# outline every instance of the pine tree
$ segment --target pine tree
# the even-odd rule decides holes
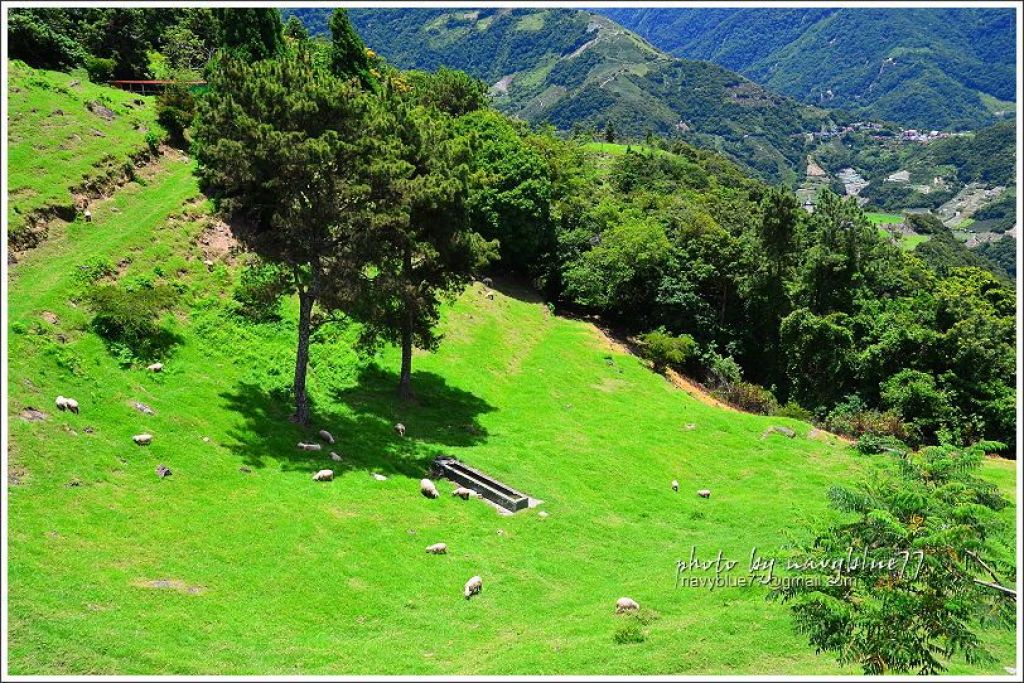
[[[310,37],[308,31],[300,19],[296,15],[291,15],[284,26],[284,35],[294,40],[306,40]]]
[[[275,8],[219,8],[214,10],[218,23],[218,32],[220,46],[244,61],[254,61],[271,58],[280,53],[283,46],[283,28],[279,11]]]
[[[365,45],[348,18],[347,10],[338,8],[333,11],[329,23],[332,39],[330,54],[331,69],[335,75],[342,77],[356,77],[364,87],[370,87],[372,80],[370,72],[370,59]]]
[[[438,323],[441,302],[458,294],[470,280],[473,273],[496,255],[496,243],[486,242],[469,228],[467,205],[470,151],[467,139],[455,135],[450,117],[416,104],[402,95],[394,81],[382,84],[382,93],[373,124],[377,140],[373,156],[375,168],[386,181],[378,182],[373,196],[374,214],[372,222],[357,237],[358,262],[364,265],[358,287],[333,290],[345,298],[332,304],[345,309],[363,324],[363,345],[373,348],[383,342],[397,343],[401,349],[401,368],[398,390],[400,398],[412,398],[411,369],[413,347],[435,349],[440,340],[433,327]]]
[[[201,187],[232,220],[234,232],[241,242],[266,260],[284,267],[291,274],[291,285],[299,299],[298,340],[294,378],[295,422],[308,423],[310,410],[305,386],[313,307],[345,299],[333,290],[347,286],[347,274],[354,270],[347,259],[354,224],[367,221],[367,163],[371,158],[366,131],[367,96],[352,84],[316,68],[312,54],[301,49],[277,59],[251,63],[223,54],[210,69],[209,91],[202,101],[195,135]]]

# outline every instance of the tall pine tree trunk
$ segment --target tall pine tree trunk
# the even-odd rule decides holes
[[[401,350],[402,358],[398,394],[401,399],[407,400],[413,397],[411,386],[411,373],[413,326],[413,313],[411,296],[412,262],[411,249],[407,246],[404,253],[404,260],[403,267],[406,292],[406,297],[404,303],[404,313],[401,330]]]
[[[310,289],[299,290],[299,301],[298,342],[293,389],[295,401],[295,414],[291,417],[292,421],[302,425],[308,425],[310,420],[310,413],[308,395],[306,389],[306,379],[309,356],[309,345],[311,326],[311,313],[314,302],[315,296]]]

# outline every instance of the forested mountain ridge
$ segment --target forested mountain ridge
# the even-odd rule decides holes
[[[443,65],[463,70],[489,83],[497,108],[531,122],[548,122],[562,130],[597,127],[636,137],[650,133],[675,136],[723,152],[763,179],[793,182],[806,154],[801,134],[829,123],[829,113],[772,93],[743,77],[715,64],[674,58],[604,17],[577,10],[520,10],[498,9],[463,10],[415,9],[352,10],[351,20],[367,44],[400,68],[433,69]],[[284,10],[300,17],[312,33],[325,32],[327,9]]]
[[[870,118],[885,119],[920,128],[969,129],[992,123],[1001,112],[1012,111],[1015,94],[1015,37],[1013,12],[1009,9],[934,8],[913,10],[849,8],[713,8],[603,8],[594,11],[609,17],[675,55],[691,59],[706,59],[737,71],[770,88],[806,102],[846,109]]]

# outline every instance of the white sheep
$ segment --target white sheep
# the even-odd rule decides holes
[[[328,469],[324,469],[317,472],[313,475],[313,481],[329,481],[333,480],[334,474],[332,470]]]
[[[458,496],[464,500],[468,500],[473,493],[473,491],[465,487],[461,487],[456,488],[452,493],[453,496]]]
[[[57,408],[63,411],[69,411],[78,414],[79,410],[79,406],[76,400],[62,396],[58,396],[55,402]]]
[[[616,613],[618,614],[635,611],[639,609],[639,604],[634,600],[628,597],[620,597],[616,603]]]
[[[335,444],[335,440],[332,434],[325,430],[320,430],[319,433],[320,438],[326,442],[331,445]]]
[[[164,367],[162,363],[157,362],[147,366],[147,370],[153,372],[161,372]]]
[[[304,451],[320,451],[322,447],[318,444],[304,442],[300,442],[297,444],[297,448]]]
[[[430,479],[422,479],[420,483],[420,492],[426,497],[434,499],[438,498],[439,494],[435,485]]]
[[[332,451],[330,454],[332,461],[339,462],[342,460],[341,456],[335,452]]]
[[[471,598],[474,595],[479,594],[482,590],[482,578],[479,576],[474,576],[465,583],[464,590],[464,595],[467,600]]]
[[[678,492],[679,488],[679,484],[678,480],[673,480],[671,483],[671,487],[674,492]]]
[[[444,543],[436,543],[425,548],[428,554],[447,554],[447,545]]]
[[[697,491],[697,495],[703,498],[710,498],[712,492],[708,489],[702,489]]]
[[[394,427],[395,432],[401,437],[404,437],[406,432],[406,427],[401,423],[397,423]]]
[[[146,446],[150,445],[153,439],[153,435],[146,433],[132,436],[133,441],[138,445],[142,446]]]

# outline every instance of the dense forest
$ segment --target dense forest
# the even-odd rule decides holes
[[[912,10],[822,7],[818,8],[703,8],[682,10],[655,8],[603,8],[598,11],[652,41],[655,45],[680,57],[709,60],[739,72],[772,89],[810,103],[845,109],[867,118],[896,121],[907,126],[928,129],[974,129],[996,121],[996,112],[1012,113],[1015,83],[1014,72],[1015,33],[1013,11],[960,8],[920,8]]]

